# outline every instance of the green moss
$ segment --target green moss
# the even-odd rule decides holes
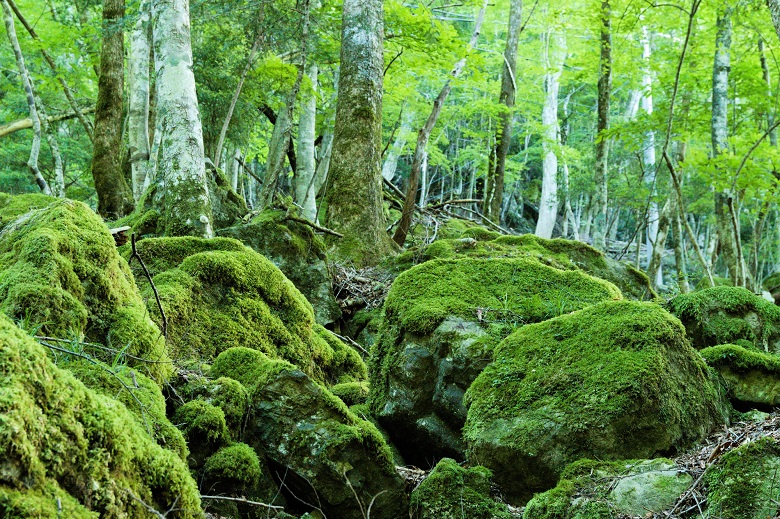
[[[643,458],[684,446],[704,436],[727,420],[727,406],[701,357],[689,346],[681,323],[655,304],[619,301],[602,303],[571,314],[521,328],[502,342],[495,351],[495,360],[479,376],[465,395],[469,410],[463,435],[469,443],[470,458],[488,466],[501,476],[505,492],[526,496],[529,490],[542,490],[554,484],[567,462],[586,457],[605,459]]]
[[[189,452],[182,433],[166,418],[166,403],[159,386],[152,380],[135,370],[124,366],[112,369],[107,366],[99,366],[82,361],[67,364],[68,369],[82,382],[88,387],[99,393],[122,402],[133,414],[141,426],[163,447],[175,452],[182,460],[186,460]]]
[[[762,519],[775,516],[780,509],[777,504],[780,499],[780,485],[777,481],[777,474],[780,469],[780,446],[777,440],[771,437],[766,437],[759,440],[747,443],[725,454],[705,472],[704,481],[707,486],[707,511],[709,517],[727,517],[731,519]]]
[[[6,193],[0,193],[0,229],[20,216],[36,209],[41,209],[58,200],[56,197],[49,196],[38,193],[15,195],[10,195]]]
[[[465,517],[477,519],[486,519],[495,518],[508,519],[512,517],[505,506],[490,497],[490,484],[491,472],[486,468],[477,466],[466,469],[450,458],[442,458],[430,474],[412,493],[411,502],[412,517],[420,519],[453,519]]]
[[[780,351],[780,308],[743,288],[722,286],[710,288],[678,296],[669,301],[666,307],[683,322],[694,346],[700,349],[705,347],[742,341],[750,341],[757,350],[764,351]]]
[[[261,477],[261,468],[259,458],[253,449],[244,443],[236,443],[221,449],[207,459],[204,469],[205,476],[212,481],[219,481],[222,485],[227,484],[234,488],[246,490],[256,485]]]
[[[97,519],[99,514],[86,508],[73,497],[52,482],[42,485],[41,489],[16,489],[0,486],[0,516],[7,519],[60,519],[64,517],[75,519]]]
[[[219,238],[208,240],[193,238],[155,238],[143,240],[138,245],[141,256],[153,267],[154,279],[169,323],[168,346],[172,356],[181,362],[190,359],[209,361],[226,349],[233,347],[251,347],[272,357],[289,361],[317,380],[330,383],[366,379],[366,367],[358,354],[314,322],[313,309],[306,299],[270,261],[233,239]],[[160,315],[151,288],[137,270],[138,283],[147,297],[148,311],[155,316]]]
[[[734,283],[731,279],[713,276],[714,286],[717,287],[733,287]],[[697,291],[706,289],[711,287],[709,280],[705,275],[696,285],[695,288]]]
[[[123,404],[87,388],[67,371],[54,366],[40,346],[14,326],[6,317],[0,316],[0,449],[5,454],[0,463],[0,511],[4,508],[10,516],[34,517],[51,515],[51,500],[62,496],[63,510],[73,511],[68,517],[89,517],[84,508],[106,518],[146,517],[148,512],[130,493],[159,510],[178,509],[177,517],[200,517],[199,492],[184,463],[176,454],[157,445]]]
[[[763,281],[763,287],[764,289],[773,293],[777,291],[780,286],[780,272],[776,272],[766,277]]]
[[[256,381],[253,377],[256,371],[264,368],[268,364],[270,360],[267,355],[253,349],[242,347],[231,347],[219,354],[212,365],[210,374],[214,377],[227,377],[236,380],[245,386],[253,386]]]
[[[31,211],[6,226],[0,239],[0,310],[13,319],[24,321],[26,327],[46,335],[64,338],[81,338],[147,359],[153,359],[155,363],[142,363],[128,358],[129,364],[136,364],[158,381],[165,379],[172,372],[167,360],[164,340],[157,326],[151,321],[125,261],[116,252],[114,241],[101,219],[84,204],[67,200],[59,200],[44,208]],[[110,362],[113,354],[104,359]]]
[[[464,231],[459,238],[473,238],[479,241],[489,241],[494,240],[502,236],[500,233],[486,229],[483,227],[474,227]]]
[[[780,358],[753,350],[749,350],[737,345],[731,344],[725,344],[703,349],[700,353],[707,363],[713,367],[726,366],[737,372],[746,372],[757,370],[771,375],[780,376]]]
[[[350,382],[346,383],[338,384],[330,388],[330,390],[333,394],[341,399],[347,406],[351,406],[361,404],[365,404],[367,400],[369,392],[368,384],[365,382]]]
[[[226,443],[229,439],[224,412],[220,408],[201,400],[194,400],[186,403],[177,409],[173,420],[181,429],[190,444],[200,444],[208,442],[214,445],[220,445]]]

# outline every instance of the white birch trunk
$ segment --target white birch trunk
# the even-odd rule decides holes
[[[164,227],[167,235],[195,235],[209,238],[213,236],[212,213],[205,168],[202,129],[196,93],[191,46],[189,8],[189,0],[152,0],[153,36],[156,78],[157,126],[162,134],[157,168],[160,185],[154,200],[164,221]]]
[[[649,116],[653,114],[652,75],[650,70],[651,48],[647,27],[643,26],[642,30],[643,58],[645,62],[645,68],[643,72],[643,94],[641,102],[643,111]],[[645,134],[643,149],[643,158],[645,181],[650,191],[651,197],[655,196],[656,166],[655,133],[649,129]],[[649,266],[656,246],[663,252],[664,248],[664,243],[656,243],[658,239],[659,223],[660,216],[658,204],[655,200],[651,198],[648,208],[647,243],[647,261]],[[661,263],[658,268],[654,285],[659,286],[663,285],[663,268]]]
[[[240,171],[240,162],[242,159],[242,155],[240,149],[236,147],[231,165],[231,178],[230,176],[231,187],[233,191],[237,192],[238,188],[239,175]]]
[[[406,111],[402,117],[401,125],[397,136],[389,150],[382,166],[382,177],[389,182],[394,178],[397,167],[398,161],[407,142],[412,126],[414,115],[411,111]]]
[[[559,142],[558,119],[558,101],[560,81],[566,54],[566,40],[562,33],[556,33],[554,37],[551,28],[546,34],[544,50],[544,57],[547,70],[545,78],[545,89],[546,93],[542,116],[542,123],[544,127],[543,142],[542,187],[537,224],[535,234],[540,237],[550,239],[552,234],[556,221],[558,207],[557,180],[558,158],[556,152]]]
[[[428,155],[425,151],[424,154],[421,166],[420,196],[420,207],[425,207],[426,201],[428,194],[427,190],[428,174]]]
[[[318,67],[315,62],[306,67],[305,75],[309,78],[311,85],[311,90],[303,95],[301,101],[301,112],[299,120],[297,156],[295,178],[295,201],[302,209],[302,216],[311,221],[315,221],[317,211],[314,178],[316,172],[315,157],[315,149],[317,94]]]
[[[150,153],[149,123],[150,83],[149,70],[151,51],[151,27],[150,20],[151,16],[149,0],[142,0],[139,10],[139,17],[130,35],[130,47],[128,61],[129,82],[128,135],[131,168],[132,188],[134,198],[137,202],[143,193],[146,178],[149,173]]]

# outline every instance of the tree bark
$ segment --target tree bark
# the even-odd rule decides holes
[[[125,10],[124,0],[103,0],[102,44],[100,62],[100,73],[98,83],[98,94],[95,113],[93,151],[91,166],[91,171],[98,199],[97,213],[108,219],[116,219],[130,213],[134,207],[132,194],[125,180],[121,166],[122,132],[123,119],[122,115],[124,78],[124,34],[121,26]]]
[[[165,233],[170,236],[191,235],[213,238],[212,211],[204,160],[203,136],[192,66],[189,8],[189,0],[152,0],[153,37],[156,77],[156,127],[160,137],[156,174],[158,187],[153,202],[161,216]]]
[[[353,261],[357,265],[376,264],[394,250],[385,230],[385,221],[382,200],[381,156],[382,142],[381,128],[382,114],[384,17],[382,0],[344,0],[342,14],[342,39],[335,125],[326,192],[326,226],[345,235],[343,239],[327,237],[334,258]]]
[[[130,36],[130,49],[128,59],[129,85],[128,130],[128,142],[130,155],[132,187],[134,199],[138,201],[142,195],[150,161],[149,113],[150,105],[150,78],[149,74],[151,54],[151,11],[150,0],[143,0],[139,7],[139,17]]]
[[[553,29],[547,31],[544,53],[547,72],[545,79],[545,89],[546,93],[542,116],[542,123],[544,127],[543,143],[542,186],[539,208],[539,215],[535,232],[537,236],[548,239],[552,237],[552,233],[556,222],[558,210],[558,188],[557,181],[558,159],[556,151],[559,145],[558,102],[560,81],[566,56],[566,45],[565,38],[561,32],[557,33],[553,41]]]
[[[30,116],[34,133],[33,142],[31,147],[30,156],[27,164],[36,182],[40,189],[44,194],[51,195],[51,190],[47,182],[41,173],[38,164],[38,159],[41,142],[41,125],[35,100],[32,82],[29,73],[25,64],[23,55],[18,40],[15,29],[12,11],[6,0],[0,0],[2,3],[3,15],[7,33],[15,56],[16,62],[25,92]]]
[[[414,115],[409,109],[403,113],[400,127],[397,135],[393,143],[388,151],[382,166],[382,177],[389,182],[394,178],[397,167],[398,161],[408,140],[408,135],[412,128]]]
[[[426,155],[426,149],[430,134],[437,121],[443,107],[444,102],[452,89],[452,80],[459,76],[466,63],[466,56],[456,63],[451,75],[434,101],[432,110],[424,125],[419,131],[410,174],[409,184],[404,203],[401,219],[392,240],[399,246],[403,246],[407,236],[416,204],[421,168]],[[467,55],[475,47],[481,28],[488,0],[484,1],[475,21],[475,27],[467,48]]]
[[[595,192],[592,198],[592,209],[594,220],[592,224],[593,232],[593,246],[602,251],[606,251],[606,216],[608,197],[608,139],[605,133],[609,128],[609,114],[612,83],[612,55],[611,50],[612,42],[611,19],[611,0],[602,0],[601,9],[602,25],[600,35],[600,53],[597,108],[597,135],[595,169]]]
[[[659,241],[658,237],[660,222],[660,216],[658,204],[655,199],[656,189],[656,165],[655,132],[649,128],[645,133],[645,137],[643,145],[643,153],[644,179],[650,193],[650,201],[648,205],[647,224],[647,248],[648,256],[647,260],[649,266],[653,264],[653,259],[656,254],[656,248]],[[642,32],[643,58],[645,62],[645,67],[643,73],[643,94],[641,100],[642,109],[650,117],[653,111],[652,85],[653,81],[650,67],[651,53],[651,47],[647,27],[643,26]],[[656,287],[663,285],[663,265],[658,259],[658,266],[655,272],[656,278],[651,280]],[[665,246],[661,242],[659,250],[664,252]]]
[[[774,28],[779,39],[780,37],[780,0],[767,0],[767,4],[769,8]]]
[[[295,174],[295,201],[302,209],[302,216],[311,221],[316,221],[317,212],[316,203],[316,193],[313,178],[316,172],[315,153],[317,96],[318,67],[316,63],[311,63],[305,72],[310,81],[311,89],[302,96],[298,132],[297,167]]]
[[[506,109],[499,117],[496,131],[495,156],[495,162],[486,181],[486,196],[483,205],[485,216],[498,225],[500,221],[500,211],[504,190],[506,161],[512,134],[513,111],[517,86],[516,65],[522,18],[522,0],[511,0],[502,74],[502,79],[499,103],[504,105]]]

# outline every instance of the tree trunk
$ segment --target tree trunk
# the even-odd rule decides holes
[[[145,182],[149,167],[150,157],[149,119],[150,99],[150,78],[149,74],[151,53],[151,23],[150,0],[143,0],[139,7],[139,17],[130,36],[130,50],[128,60],[129,81],[128,138],[131,167],[132,189],[134,198],[137,202],[143,193]]]
[[[648,265],[647,274],[651,282],[656,289],[663,285],[663,279],[661,275],[661,270],[666,241],[667,236],[671,221],[671,212],[677,210],[670,197],[659,214],[654,239],[651,243],[648,236],[648,246],[652,251],[649,258]],[[648,235],[650,230],[648,227]]]
[[[505,175],[505,165],[512,134],[513,109],[517,87],[516,70],[517,55],[522,18],[522,0],[510,0],[510,8],[506,43],[504,53],[504,63],[502,71],[502,79],[499,103],[504,105],[506,109],[499,117],[496,131],[495,156],[494,168],[490,168],[490,174],[486,180],[486,196],[483,204],[485,216],[498,225],[500,222],[500,210],[503,198]]]
[[[15,30],[13,16],[11,9],[6,0],[1,0],[2,4],[5,25],[9,40],[14,51],[16,61],[20,76],[26,95],[30,115],[33,125],[34,136],[29,159],[27,164],[36,182],[40,189],[44,194],[51,195],[51,190],[47,182],[42,175],[38,166],[38,159],[41,142],[41,124],[36,105],[32,82],[25,64],[23,56]]]
[[[674,228],[673,227],[672,244],[674,250],[677,275],[677,281],[680,292],[684,294],[690,292],[687,269],[686,258],[684,248],[684,237],[682,225],[680,218],[679,211],[674,211],[672,216]]]
[[[611,7],[610,0],[602,0],[601,9],[602,24],[600,36],[600,54],[597,107],[597,133],[595,171],[595,192],[592,199],[592,212],[594,220],[592,224],[593,232],[593,246],[602,251],[606,251],[606,216],[608,196],[607,188],[608,182],[608,139],[605,133],[609,128],[609,114],[612,83],[612,54]]]
[[[295,201],[302,209],[302,216],[311,221],[315,221],[317,216],[316,199],[316,193],[313,178],[316,172],[315,154],[316,118],[318,65],[313,63],[307,67],[306,74],[311,84],[311,91],[302,96],[298,132],[297,167],[295,174]]]
[[[466,56],[456,63],[451,75],[434,101],[432,110],[424,125],[419,131],[410,174],[409,184],[404,203],[401,219],[393,238],[396,244],[403,246],[408,233],[415,207],[422,164],[426,154],[426,149],[430,134],[441,112],[444,103],[452,88],[452,80],[459,76],[466,63]],[[467,55],[475,47],[481,28],[488,0],[484,1],[475,21],[475,27],[467,48]]]
[[[773,24],[774,27],[779,38],[780,38],[780,0],[767,0],[767,2],[770,12]]]
[[[385,230],[385,221],[382,200],[381,155],[382,143],[381,126],[382,116],[384,15],[382,0],[344,0],[342,15],[342,38],[338,95],[332,152],[326,197],[326,222],[329,227],[346,235],[341,239],[328,239],[335,258],[352,260],[359,265],[376,264],[394,250]]]
[[[726,8],[718,13],[716,43],[713,71],[712,94],[712,120],[711,124],[712,144],[712,156],[715,158],[728,150],[728,98],[731,39],[732,35],[731,8]],[[730,200],[734,195],[729,188],[715,193],[715,212],[718,236],[720,247],[720,255],[723,259],[728,269],[730,277],[736,286],[744,286],[743,276],[737,256],[736,235],[731,221],[730,208]]]
[[[656,189],[656,165],[655,132],[651,130],[646,130],[643,149],[644,180],[650,192],[650,201],[648,205],[647,224],[647,231],[648,265],[653,265],[653,259],[656,254],[656,246],[661,252],[665,249],[664,244],[657,245],[660,221],[659,207],[655,199]],[[652,115],[653,109],[652,85],[653,81],[650,67],[651,53],[651,46],[646,25],[642,30],[643,58],[645,62],[645,68],[643,72],[643,95],[641,100],[642,108],[648,116]],[[663,266],[659,260],[656,272],[656,278],[651,280],[657,288],[663,284]],[[666,221],[670,218],[667,214]]]
[[[384,180],[390,181],[394,178],[397,167],[398,161],[402,153],[407,141],[410,130],[411,132],[414,115],[409,109],[403,115],[401,125],[395,140],[388,151],[382,166],[382,176]]]
[[[556,152],[559,144],[558,105],[559,87],[566,54],[566,45],[565,38],[561,32],[556,34],[554,42],[551,28],[546,34],[544,52],[544,56],[547,73],[545,77],[545,89],[546,93],[542,116],[542,123],[544,127],[543,143],[542,186],[539,208],[539,215],[535,232],[537,236],[548,239],[552,237],[552,233],[556,222],[558,210],[557,180],[558,158]]]
[[[209,238],[213,236],[212,211],[204,160],[203,136],[194,79],[190,33],[189,0],[152,0],[153,36],[156,77],[156,127],[161,137],[157,165],[157,188],[154,203],[163,220],[164,233],[170,236],[191,235]]]
[[[36,103],[40,110],[40,120],[42,131],[46,136],[54,162],[54,171],[55,175],[54,182],[54,186],[52,190],[53,195],[59,197],[65,197],[65,189],[64,166],[58,143],[54,129],[52,129],[43,104],[39,97],[36,94]]]

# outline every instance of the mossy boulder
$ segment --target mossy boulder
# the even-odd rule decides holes
[[[0,310],[13,319],[22,322],[26,329],[35,330],[42,334],[65,339],[78,339],[106,346],[114,351],[90,350],[90,354],[110,361],[121,352],[128,353],[128,363],[137,366],[158,381],[168,378],[172,370],[167,361],[164,338],[155,323],[151,320],[125,260],[117,253],[114,241],[102,220],[83,203],[67,200],[58,200],[42,208],[27,212],[5,226],[0,234]],[[132,357],[139,357],[153,362],[138,361]]]
[[[613,285],[577,270],[562,270],[544,265],[533,259],[520,258],[467,258],[428,261],[399,275],[393,284],[385,303],[381,338],[372,350],[372,374],[370,400],[372,411],[409,462],[423,465],[427,459],[445,456],[462,459],[465,447],[460,432],[466,417],[463,395],[471,383],[491,360],[494,347],[515,328],[531,322],[537,322],[606,300],[621,299],[620,291]]]
[[[505,495],[514,502],[525,502],[532,494],[553,487],[567,463],[586,458],[608,460],[647,458],[684,448],[724,424],[728,418],[728,403],[722,390],[698,353],[690,346],[681,323],[656,304],[619,301],[603,303],[537,324],[527,325],[504,340],[495,351],[495,360],[482,372],[469,389],[466,398],[469,408],[464,432],[470,460],[490,468]]]
[[[780,308],[761,297],[743,288],[737,287],[719,286],[677,296],[667,303],[666,308],[682,321],[690,339],[695,348],[700,349],[711,346],[747,341],[760,351],[780,354]]]
[[[653,300],[658,297],[645,274],[626,262],[621,262],[610,258],[594,248],[582,242],[560,239],[544,239],[531,234],[516,236],[491,236],[481,233],[472,238],[467,231],[460,239],[446,239],[438,240],[427,247],[422,253],[423,259],[445,259],[465,256],[479,258],[520,257],[531,258],[559,269],[568,270],[580,270],[593,276],[609,281],[618,287],[626,298],[638,300]]]
[[[246,427],[245,441],[257,451],[264,453],[278,474],[284,474],[284,489],[303,502],[314,503],[328,516],[349,519],[361,519],[372,502],[371,517],[393,519],[407,515],[408,504],[404,491],[404,482],[395,471],[390,452],[380,434],[372,424],[357,417],[347,409],[343,402],[296,367],[282,360],[273,360],[258,352],[250,363],[251,354],[241,348],[224,351],[212,365],[212,376],[227,377],[245,382],[250,394],[250,409]]]
[[[59,200],[58,198],[38,193],[32,193],[16,195],[12,195],[5,193],[0,193],[0,229],[20,216],[33,210],[37,209],[41,209]]]
[[[730,398],[740,407],[759,406],[763,407],[780,405],[780,357],[732,344],[726,344],[702,349],[700,353],[707,363],[716,369],[725,381],[728,388]]]
[[[672,506],[693,482],[693,478],[668,459],[661,458],[651,460],[608,462],[584,460],[573,463],[565,469],[560,480],[555,488],[535,496],[526,506],[522,519],[609,519],[628,516],[633,517],[662,512]]]
[[[324,241],[314,233],[311,227],[285,218],[285,212],[277,210],[269,210],[261,213],[246,224],[241,224],[220,230],[218,235],[237,239],[273,262],[292,282],[313,306],[316,322],[325,326],[339,318],[341,311],[333,292],[331,274],[328,267]]]
[[[369,388],[367,382],[347,382],[349,383],[338,384],[330,388],[330,391],[339,398],[349,407],[366,403],[369,393]]]
[[[176,410],[173,419],[184,435],[190,448],[189,464],[191,468],[196,469],[202,466],[206,459],[213,454],[220,448],[228,444],[230,437],[225,418],[224,412],[219,408],[203,400],[198,399],[187,402]]]
[[[703,479],[706,485],[707,506],[706,517],[714,519],[722,517],[732,519],[763,519],[776,516],[780,510],[780,486],[777,480],[777,475],[780,470],[780,444],[776,438],[766,437],[753,442],[748,442],[722,456],[719,460],[708,468]]]
[[[162,512],[175,509],[168,517],[201,517],[198,489],[185,464],[177,454],[158,445],[144,429],[137,418],[120,402],[87,388],[70,373],[54,365],[42,347],[16,327],[7,317],[0,315],[0,449],[4,454],[0,462],[0,515],[17,518],[60,517],[90,517],[94,518],[153,517],[146,505]],[[58,497],[62,506],[62,513],[57,510]]]
[[[188,237],[150,238],[138,242],[137,249],[152,273],[168,322],[168,349],[177,360],[210,361],[222,351],[232,347],[247,347],[290,362],[319,381],[334,383],[366,379],[366,368],[359,354],[315,322],[312,306],[279,269],[264,257],[236,240],[228,238],[205,239]],[[138,282],[147,298],[148,311],[157,318],[161,318],[152,290],[140,271],[136,271]]]
[[[490,481],[492,472],[483,467],[464,468],[452,459],[443,458],[413,492],[410,503],[411,517],[415,519],[459,519],[465,517],[472,519],[512,519],[505,504],[497,502],[491,495]]]

